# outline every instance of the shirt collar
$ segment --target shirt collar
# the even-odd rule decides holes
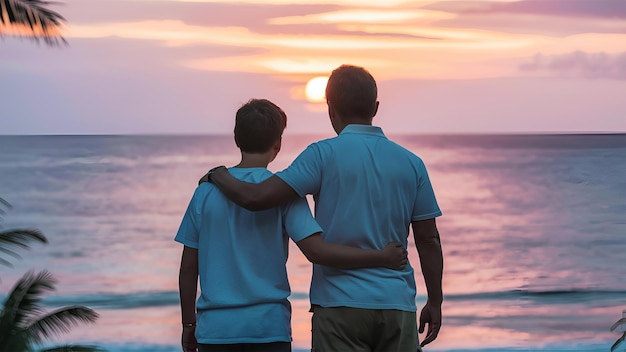
[[[357,124],[349,124],[341,131],[340,135],[347,134],[364,134],[385,137],[384,133],[380,127],[376,126]]]

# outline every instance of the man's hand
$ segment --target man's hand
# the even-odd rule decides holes
[[[202,176],[198,182],[198,186],[199,185],[205,182],[211,182],[211,175],[215,172],[219,172],[218,170],[224,171],[225,170],[227,170],[227,168],[223,165],[212,168],[203,176]],[[220,169],[225,169],[223,170]]]
[[[197,341],[195,337],[195,326],[188,327],[184,326],[182,332],[181,343],[183,352],[197,352],[197,348],[198,346]]]
[[[206,174],[199,179],[198,184],[199,185],[206,182],[209,182],[209,178],[208,173]]]
[[[403,270],[406,268],[408,261],[408,254],[407,250],[403,247],[401,243],[397,242],[390,242],[385,248],[381,250],[383,258],[382,266],[395,270]]]
[[[428,328],[426,336],[420,346],[424,346],[435,340],[437,338],[441,325],[442,315],[441,304],[432,304],[428,300],[426,304],[422,309],[420,314],[419,323],[419,333],[424,333],[425,325],[428,324]]]

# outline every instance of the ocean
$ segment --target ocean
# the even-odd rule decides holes
[[[445,258],[443,324],[439,338],[424,351],[607,351],[620,334],[608,330],[626,308],[626,134],[607,135],[398,135],[389,137],[419,155],[427,166],[443,215],[438,221]],[[231,136],[201,136],[0,136],[0,196],[12,204],[2,222],[4,228],[38,228],[49,238],[49,245],[35,245],[19,259],[11,259],[14,267],[0,267],[0,297],[3,301],[15,282],[29,270],[49,270],[58,281],[55,291],[45,296],[45,309],[77,304],[94,308],[101,316],[95,324],[78,326],[52,343],[88,343],[119,352],[180,351],[180,320],[177,287],[178,269],[182,247],[172,240],[199,178],[213,165],[235,165],[240,158]],[[292,243],[288,267],[292,292],[294,352],[310,349],[310,314],[308,310],[308,287],[312,267]],[[269,167],[274,172],[284,168],[310,143],[330,135],[290,135],[287,130],[280,155]],[[425,302],[423,279],[417,269],[418,307]],[[411,240],[410,261],[419,270],[417,253]]]

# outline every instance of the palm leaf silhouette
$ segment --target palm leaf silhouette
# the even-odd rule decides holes
[[[47,239],[40,231],[32,229],[15,229],[11,230],[0,231],[0,254],[7,254],[19,260],[21,257],[14,249],[29,249],[29,243],[36,241],[42,243],[47,243]],[[12,265],[7,259],[0,257],[0,264],[11,267]]]
[[[22,328],[26,328],[30,317],[35,314],[39,314],[41,310],[38,304],[41,300],[42,294],[46,291],[52,291],[56,282],[51,274],[45,270],[36,275],[30,270],[17,282],[5,302],[3,313],[0,317],[0,328],[4,331],[9,331],[3,328],[12,325],[16,325]]]
[[[54,290],[56,282],[51,273],[44,271],[35,274],[30,270],[16,283],[0,309],[0,352],[16,352],[33,351],[33,345],[42,343],[47,339],[55,335],[69,332],[71,328],[82,323],[94,323],[99,316],[96,312],[89,308],[81,306],[74,306],[64,307],[48,313],[44,312],[39,304],[44,293]],[[40,231],[24,229],[2,230],[2,215],[6,214],[5,208],[12,207],[7,201],[0,197],[0,254],[8,254],[18,259],[17,249],[28,249],[30,241],[38,241],[47,244],[47,239]],[[86,352],[105,351],[99,347],[80,345],[67,345],[44,349],[40,352]],[[11,265],[9,261],[0,257],[0,264]],[[5,0],[0,0],[4,4]]]
[[[0,197],[0,265],[12,266],[8,259],[4,259],[2,255],[8,255],[19,260],[21,257],[15,250],[21,250],[28,249],[31,242],[39,242],[44,244],[48,242],[46,238],[39,230],[31,229],[20,229],[2,230],[2,216],[7,212],[2,208],[11,208],[11,205],[7,201]]]
[[[22,351],[31,350],[33,344],[40,344],[48,338],[63,333],[67,333],[73,327],[82,323],[94,323],[99,315],[89,308],[80,306],[65,307],[49,313],[42,315],[43,311],[39,304],[45,292],[54,290],[55,280],[49,272],[45,271],[35,274],[31,271],[23,276],[16,284],[7,298],[0,314],[0,351]],[[68,347],[72,351],[101,351],[97,347],[87,346],[64,346],[54,348],[59,351],[63,350],[68,351]]]
[[[59,346],[54,348],[46,349],[39,351],[40,352],[91,352],[106,351],[101,348],[95,346],[75,345],[66,345],[64,346]]]
[[[82,323],[94,323],[99,316],[96,312],[91,309],[81,306],[69,306],[57,310],[39,318],[27,328],[27,334],[31,337],[33,342],[40,343],[51,337],[65,333],[69,333],[72,327],[80,325]]]
[[[47,45],[54,46],[62,43],[67,44],[60,31],[60,27],[65,20],[60,14],[45,7],[54,3],[43,0],[0,0],[0,35],[6,34],[32,38],[35,41],[43,40]]]
[[[624,332],[620,338],[611,346],[611,352],[614,352],[617,348],[626,338],[626,332]]]

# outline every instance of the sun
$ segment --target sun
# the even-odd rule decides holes
[[[313,78],[308,81],[306,85],[305,90],[306,97],[309,102],[316,103],[325,102],[325,91],[328,79],[328,77],[324,76],[319,76]]]

